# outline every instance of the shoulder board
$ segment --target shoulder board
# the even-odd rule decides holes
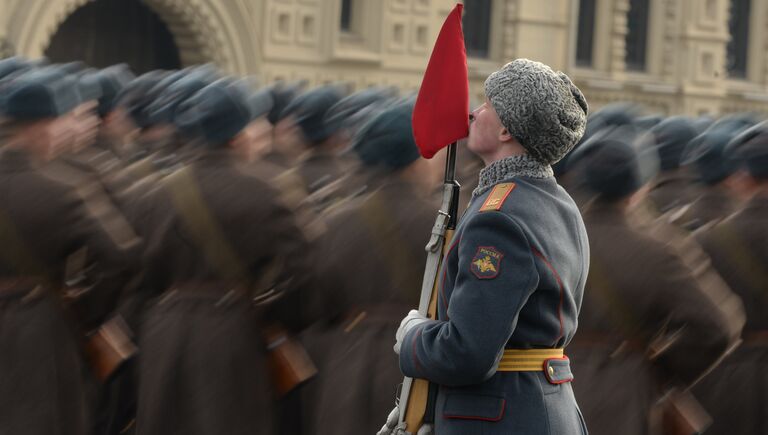
[[[492,211],[497,211],[501,209],[503,204],[512,190],[516,187],[516,183],[502,183],[494,186],[491,192],[479,210],[479,212]]]

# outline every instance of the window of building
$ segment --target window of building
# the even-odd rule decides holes
[[[596,0],[581,0],[579,4],[577,34],[576,59],[577,66],[591,67],[593,63],[593,50]]]
[[[749,36],[750,6],[751,0],[730,0],[730,7],[729,29],[731,38],[727,46],[727,69],[730,77],[739,78],[745,78],[747,71],[747,59]]]
[[[649,4],[649,0],[630,0],[630,8],[627,17],[627,22],[628,32],[626,36],[626,56],[625,60],[627,69],[634,71],[644,71],[646,68],[646,58],[648,30]]]
[[[342,31],[347,32],[352,32],[352,0],[342,0],[341,5],[341,14],[340,27]]]
[[[490,53],[489,47],[490,43],[491,11],[491,6],[492,0],[464,0],[464,13],[462,22],[465,41],[465,45],[468,57],[483,58],[488,58]]]

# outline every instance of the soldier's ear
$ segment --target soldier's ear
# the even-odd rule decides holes
[[[503,142],[507,142],[513,140],[514,140],[514,138],[509,132],[506,128],[502,128],[500,132],[498,137],[499,141]]]

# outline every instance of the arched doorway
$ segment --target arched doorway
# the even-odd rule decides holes
[[[91,66],[100,68],[119,63],[127,63],[137,74],[156,69],[173,69],[181,67],[180,53],[172,33],[160,17],[140,0],[96,0],[88,3],[74,11],[58,28],[45,52],[45,56],[53,62],[66,62],[80,60]]]

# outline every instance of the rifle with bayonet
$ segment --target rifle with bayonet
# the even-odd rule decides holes
[[[458,218],[458,205],[460,186],[455,177],[457,143],[453,142],[448,148],[446,163],[441,206],[432,229],[430,238],[425,248],[427,252],[427,260],[422,285],[420,301],[418,309],[420,313],[430,319],[436,319],[437,301],[438,274],[447,248],[450,244]],[[405,377],[403,382],[398,404],[400,411],[400,419],[395,434],[415,434],[424,423],[428,408],[430,384],[427,380]]]
[[[463,32],[461,28],[463,4],[458,3],[446,18],[440,30],[427,66],[414,108],[412,119],[413,136],[421,155],[428,160],[448,144],[441,206],[426,247],[427,259],[418,310],[421,315],[429,319],[436,320],[438,275],[447,248],[450,244],[458,219],[458,207],[460,186],[455,177],[457,146],[456,141],[469,135],[469,97],[467,63]],[[405,377],[401,389],[396,408],[389,416],[385,425],[379,433],[388,435],[431,434],[432,404],[436,391],[427,380]]]

